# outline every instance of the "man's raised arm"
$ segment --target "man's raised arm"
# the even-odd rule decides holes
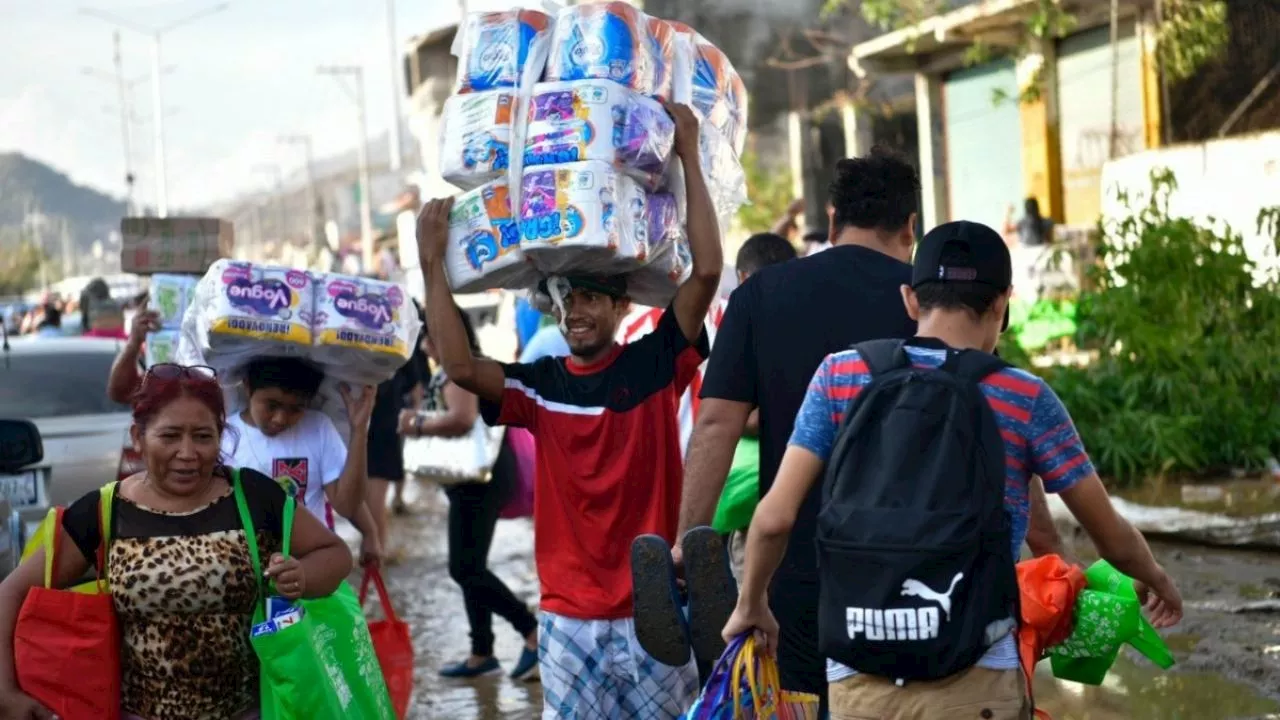
[[[449,286],[444,261],[448,237],[448,218],[453,205],[453,198],[431,200],[419,214],[417,225],[417,241],[426,291],[426,316],[429,335],[440,355],[442,367],[448,378],[459,386],[475,394],[482,400],[498,404],[502,402],[505,378],[501,365],[490,359],[477,357],[473,354],[467,334]]]

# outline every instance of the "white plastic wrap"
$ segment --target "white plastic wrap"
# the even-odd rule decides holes
[[[658,186],[669,162],[674,141],[674,122],[659,102],[612,81],[602,80],[541,83],[535,86],[530,106],[523,162],[525,168],[585,161],[601,161],[611,164],[643,182],[650,190]]]
[[[511,287],[536,280],[520,246],[520,237],[506,179],[502,178],[456,197],[449,219],[449,237],[445,257],[445,265],[451,288],[456,292],[469,293],[504,287]]]
[[[469,13],[455,38],[451,53],[458,57],[456,92],[461,94],[501,89],[519,88],[536,81],[541,76],[546,60],[550,38],[550,16],[537,10],[519,9],[506,11]]]
[[[746,177],[738,155],[727,138],[716,128],[704,122],[700,128],[699,146],[701,163],[713,204],[723,232],[739,208],[748,201]]]
[[[523,202],[519,213],[522,249],[542,272],[551,274],[582,273],[618,273],[639,267],[647,256],[649,248],[647,206],[648,193],[639,183],[603,162],[591,161],[529,168],[524,175]]]
[[[676,60],[676,29],[665,20],[645,15],[647,26],[648,56],[652,78],[650,82],[651,94],[662,99],[673,99],[675,73],[677,69]]]
[[[747,130],[747,97],[745,84],[727,56],[717,47],[687,26],[679,23],[671,23],[677,32],[676,48],[681,53],[691,53],[692,65],[688,101],[710,125],[719,130],[731,143],[736,153],[741,154],[745,146]],[[677,86],[683,90],[684,74],[676,79]],[[683,63],[686,58],[679,54],[676,58]]]
[[[184,275],[156,274],[151,276],[148,294],[148,310],[158,313],[160,325],[164,330],[175,331],[180,329],[185,312],[192,299],[198,279],[194,276]]]
[[[359,385],[376,385],[391,379],[399,368],[407,362],[417,344],[422,327],[417,311],[404,288],[396,284],[377,280],[330,273],[314,275],[316,305],[312,318],[315,343],[309,358],[324,368],[326,376]]]
[[[440,171],[445,180],[460,188],[469,190],[506,175],[510,167],[513,119],[517,96],[514,90],[506,89],[451,96],[444,104],[440,134]]]
[[[664,307],[670,303],[680,285],[688,278],[692,265],[692,258],[687,241],[682,235],[674,242],[666,245],[658,252],[650,263],[627,276],[628,296],[636,303],[652,307]]]

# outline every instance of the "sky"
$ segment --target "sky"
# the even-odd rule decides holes
[[[170,209],[197,208],[274,184],[274,165],[291,177],[303,167],[302,148],[278,144],[280,134],[311,135],[317,158],[349,150],[357,141],[355,106],[336,79],[316,74],[318,64],[364,66],[370,137],[381,135],[390,124],[392,71],[384,0],[230,0],[227,8],[162,35],[162,64],[173,69],[163,76],[164,123]],[[0,151],[18,151],[67,173],[73,181],[122,197],[125,192],[123,134],[113,64],[113,24],[81,13],[82,7],[102,10],[140,27],[160,28],[220,4],[215,0],[0,0]],[[153,205],[156,194],[150,36],[121,29],[123,66],[134,108],[133,156],[137,200]],[[459,0],[395,0],[397,65],[409,38],[458,20]],[[509,0],[470,0],[472,11],[516,5]]]

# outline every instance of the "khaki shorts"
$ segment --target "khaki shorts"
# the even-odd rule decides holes
[[[909,682],[900,687],[890,680],[881,677],[860,674],[829,685],[831,720],[1029,720],[1032,716],[1032,708],[1022,670],[999,671],[973,667],[968,670],[938,681]]]

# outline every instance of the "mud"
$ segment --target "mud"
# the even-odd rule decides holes
[[[1280,612],[1267,612],[1267,600],[1280,600],[1280,554],[1212,549],[1184,545],[1154,544],[1160,560],[1179,582],[1187,608],[1183,624],[1165,636],[1179,663],[1164,673],[1128,649],[1102,687],[1090,687],[1052,680],[1047,662],[1037,668],[1036,701],[1057,720],[1223,720],[1238,718],[1280,718]],[[397,609],[412,628],[417,656],[417,688],[409,717],[427,720],[531,720],[541,717],[540,685],[512,682],[503,674],[468,681],[444,680],[437,673],[442,666],[462,659],[468,652],[468,629],[460,592],[449,576],[447,557],[447,502],[437,490],[411,490],[413,515],[392,520],[392,552],[397,558],[385,571]],[[529,605],[537,604],[537,582],[532,559],[532,529],[527,520],[500,521],[490,557],[490,567]],[[495,618],[496,652],[506,672],[518,657],[522,641],[507,623]],[[1090,552],[1077,541],[1076,553],[1087,558]],[[1235,612],[1253,603],[1263,611]]]

